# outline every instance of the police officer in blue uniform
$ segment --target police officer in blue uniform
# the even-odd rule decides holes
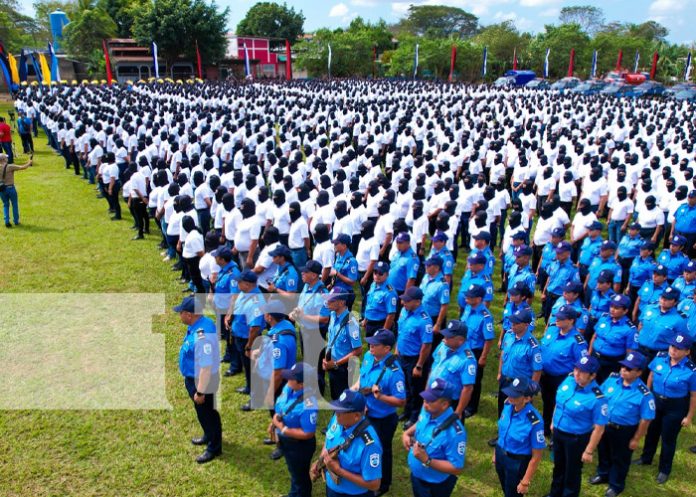
[[[541,342],[542,363],[543,371],[540,382],[543,404],[544,431],[547,436],[551,434],[550,425],[554,410],[557,391],[559,386],[573,370],[573,365],[588,354],[587,343],[582,335],[575,327],[575,321],[580,315],[572,306],[563,306],[556,312],[556,325],[549,326],[545,332]]]
[[[396,241],[397,251],[394,257],[389,264],[389,274],[388,283],[394,288],[399,296],[410,286],[415,285],[420,266],[420,262],[417,255],[411,247],[411,242],[410,234],[406,232],[402,232],[397,235],[395,241]]]
[[[197,416],[204,436],[190,440],[195,445],[206,445],[206,450],[195,460],[200,464],[211,461],[222,453],[222,429],[220,415],[216,409],[214,396],[219,386],[219,360],[220,354],[215,323],[209,318],[202,315],[194,297],[187,297],[178,305],[172,309],[179,314],[181,322],[187,326],[187,332],[184,338],[179,354],[179,369],[184,379],[184,384],[189,396],[193,401]]]
[[[532,399],[539,391],[539,385],[524,378],[516,378],[503,390],[507,397],[506,402],[498,422],[498,437],[493,459],[504,497],[517,497],[527,494],[535,474],[542,458],[543,450],[546,446],[542,417],[532,404]]]
[[[696,190],[691,189],[688,194],[687,202],[678,207],[674,214],[674,221],[672,231],[672,237],[676,234],[685,238],[687,252],[690,258],[696,258],[696,252]]]
[[[610,272],[606,270],[600,273],[595,288],[592,290],[589,309],[590,318],[589,323],[584,335],[589,342],[594,332],[594,326],[601,316],[609,312],[609,308],[611,300],[615,294],[612,288],[612,282],[616,277]]]
[[[392,331],[387,329],[380,329],[366,339],[371,349],[366,354],[360,368],[360,376],[358,388],[366,398],[368,419],[378,435],[383,451],[381,484],[375,495],[382,495],[389,490],[392,480],[392,441],[398,423],[397,408],[404,407],[406,400],[405,377],[397,357],[391,352],[397,340]]]
[[[376,432],[365,415],[366,399],[359,391],[346,390],[331,404],[335,412],[329,423],[327,430],[325,444],[319,458],[323,466],[318,468],[316,464],[311,469],[312,478],[316,479],[322,472],[326,481],[326,497],[371,497],[379,490],[382,474],[382,447]]]
[[[299,289],[300,278],[297,269],[294,265],[292,257],[292,253],[289,248],[284,245],[279,245],[268,254],[273,258],[273,263],[277,265],[276,273],[272,280],[268,282],[267,290],[271,293],[277,293],[281,295],[289,295],[296,294]]]
[[[450,407],[451,388],[445,380],[438,378],[430,381],[428,388],[420,394],[424,401],[424,406],[416,424],[405,430],[402,436],[402,444],[408,452],[408,464],[411,471],[411,484],[414,497],[450,497],[457,482],[457,477],[464,468],[467,438],[466,431],[458,416]]]
[[[546,322],[548,322],[552,307],[563,294],[564,286],[569,282],[579,282],[579,273],[577,268],[570,259],[571,247],[570,243],[566,241],[561,241],[555,247],[555,259],[547,265],[548,275],[542,293],[541,299],[543,304],[543,314]]]
[[[628,227],[627,233],[623,235],[618,243],[617,250],[617,259],[622,269],[622,291],[629,282],[630,270],[634,260],[640,256],[641,248],[645,242],[640,236],[640,224],[636,223],[632,223]]]
[[[581,316],[576,321],[576,327],[583,335],[589,324],[589,312],[584,306],[580,297],[582,290],[582,285],[580,282],[570,281],[563,288],[563,295],[553,304],[547,327],[555,324],[555,314],[562,305],[569,305],[575,308]]]
[[[349,387],[348,380],[348,363],[352,357],[360,357],[362,353],[362,343],[358,324],[351,315],[347,304],[352,297],[348,290],[335,286],[327,296],[327,305],[331,313],[328,328],[326,354],[322,364],[323,369],[329,373],[330,392],[332,400],[336,399]]]
[[[422,399],[419,394],[423,389],[429,370],[430,357],[432,349],[432,320],[421,304],[423,296],[422,289],[415,287],[409,287],[401,297],[402,307],[398,322],[397,353],[405,376],[407,399],[400,421],[415,423],[422,406]]]
[[[484,370],[490,350],[495,338],[493,318],[491,314],[483,303],[486,291],[483,287],[472,284],[466,292],[466,306],[459,320],[466,323],[468,328],[467,347],[473,353],[477,363],[476,381],[469,404],[465,411],[465,417],[473,416],[478,410],[481,392],[481,386]]]
[[[578,266],[580,275],[580,279],[584,282],[587,276],[589,267],[592,261],[599,255],[600,247],[602,242],[601,233],[604,225],[598,221],[594,221],[587,226],[588,232],[587,236],[583,239],[578,252]]]
[[[366,300],[363,324],[367,337],[372,336],[376,330],[383,328],[392,329],[394,325],[397,308],[397,293],[394,287],[389,283],[390,271],[390,266],[386,262],[378,261],[373,268],[373,281],[366,295]]]
[[[658,305],[647,307],[639,322],[638,329],[638,342],[641,352],[650,362],[658,352],[668,350],[672,338],[679,333],[686,333],[686,323],[677,310],[676,306],[681,293],[669,286],[660,297]]]
[[[667,268],[661,264],[654,267],[652,277],[643,284],[638,292],[633,312],[633,321],[637,322],[641,314],[648,306],[657,305],[662,294],[669,286],[667,282]]]
[[[600,275],[603,274],[611,274],[613,277],[613,290],[618,294],[621,290],[621,285],[622,271],[621,267],[614,257],[616,246],[614,242],[606,240],[601,243],[598,257],[593,258],[588,268],[588,275],[584,282],[585,305],[589,306]]]
[[[273,417],[273,425],[291,477],[291,483],[289,495],[300,497],[311,497],[312,484],[309,474],[312,457],[316,448],[316,439],[315,435],[317,423],[318,407],[317,401],[314,395],[304,387],[305,367],[304,363],[296,363],[291,368],[282,370],[281,376],[287,382],[275,404],[275,413]]]
[[[650,375],[647,383],[656,397],[656,415],[654,421],[649,425],[641,458],[633,464],[650,465],[656,452],[659,439],[663,439],[658,469],[657,482],[663,485],[668,479],[671,471],[678,435],[682,427],[689,427],[696,412],[696,365],[688,358],[692,340],[680,331],[671,338],[668,352],[661,352],[649,363]]]
[[[550,273],[549,270],[551,264],[557,260],[557,250],[558,244],[562,242],[566,234],[565,228],[555,228],[551,234],[551,240],[544,245],[541,252],[541,259],[540,259],[536,274],[536,279],[540,288],[544,290]],[[567,245],[570,249],[570,244]],[[570,256],[570,251],[567,255]]]
[[[433,362],[427,384],[438,378],[445,380],[450,387],[452,401],[455,413],[462,417],[470,401],[476,379],[477,362],[474,355],[467,346],[468,327],[464,322],[452,319],[442,331],[443,340],[433,353]]]
[[[486,257],[486,261],[484,269],[484,275],[491,279],[493,278],[495,262],[495,258],[490,247],[491,237],[490,233],[486,231],[481,231],[473,237],[475,241],[474,248],[471,250],[470,255],[482,254]]]
[[[630,297],[632,302],[636,302],[638,296],[638,292],[646,281],[650,281],[656,264],[653,255],[655,244],[651,241],[644,241],[640,248],[639,254],[631,263],[629,271],[627,295]]]
[[[502,340],[506,333],[512,333],[512,324],[509,318],[519,310],[525,309],[532,314],[532,320],[530,324],[530,332],[534,332],[536,319],[534,315],[533,308],[528,304],[527,300],[529,293],[527,288],[524,282],[519,282],[508,290],[510,297],[508,301],[504,306],[503,311],[503,316],[501,325],[503,331],[499,338],[498,346],[502,345]]]
[[[621,372],[613,374],[600,386],[608,403],[609,419],[598,448],[599,461],[596,474],[589,481],[594,485],[609,483],[604,497],[614,497],[623,492],[627,475],[631,464],[631,455],[647,432],[649,424],[655,417],[655,400],[653,395],[640,378],[646,365],[644,356],[638,352],[631,352],[621,362]]]
[[[696,286],[696,260],[690,260],[684,268],[683,274],[674,281],[671,286],[680,291],[682,298],[690,298]]]
[[[501,254],[502,265],[501,266],[501,273],[502,285],[500,289],[497,290],[500,292],[507,292],[510,286],[507,280],[510,270],[515,263],[515,249],[520,246],[524,245],[528,237],[527,232],[525,231],[518,231],[511,236],[511,242],[510,246],[506,252]]]
[[[609,313],[601,316],[594,327],[594,332],[589,349],[591,354],[598,359],[600,366],[597,375],[597,382],[602,384],[611,373],[618,373],[620,369],[620,361],[630,352],[638,349],[637,336],[637,330],[634,324],[628,318],[630,303],[628,296],[619,294],[612,297],[609,308]]]
[[[483,302],[488,306],[493,299],[493,285],[490,277],[485,274],[486,258],[484,255],[479,253],[470,255],[467,260],[469,267],[461,279],[459,292],[457,298],[461,313],[466,305],[466,298],[465,294],[468,288],[473,285],[477,285],[483,287],[486,291],[486,295]]]
[[[590,463],[596,447],[599,443],[608,420],[608,405],[605,397],[595,380],[599,365],[598,361],[593,356],[585,356],[576,363],[572,375],[565,379],[558,389],[552,427],[553,437],[553,456],[554,464],[551,489],[547,497],[579,497],[583,463]]]
[[[527,287],[531,296],[527,299],[531,304],[536,286],[536,277],[531,268],[529,261],[532,254],[532,248],[527,246],[523,245],[516,248],[514,252],[515,258],[515,263],[511,268],[507,279],[509,288],[515,285],[518,281],[522,281]],[[506,301],[509,297],[509,292],[506,296]]]
[[[212,295],[213,305],[219,318],[220,335],[226,342],[226,350],[222,362],[230,362],[229,375],[237,374],[242,371],[242,357],[235,353],[233,345],[233,340],[229,325],[225,323],[225,317],[231,307],[231,298],[239,291],[237,283],[240,272],[238,266],[233,260],[233,255],[231,250],[224,245],[211,253],[220,268],[214,286],[214,292]]]
[[[691,294],[682,298],[682,299],[678,305],[678,311],[686,320],[687,333],[692,340],[696,339],[696,289],[695,287]],[[692,352],[692,360],[694,359],[694,355]]]
[[[423,295],[422,304],[425,310],[430,316],[433,323],[433,350],[443,340],[440,331],[445,322],[447,311],[447,307],[450,301],[450,290],[442,272],[443,261],[438,257],[425,260],[426,273],[420,285]]]
[[[428,255],[428,259],[439,257],[443,262],[442,271],[446,281],[447,281],[451,289],[454,266],[454,257],[450,250],[446,247],[446,243],[449,238],[447,234],[441,231],[437,231],[433,236],[431,240],[432,241],[430,254]]]
[[[683,236],[675,235],[670,240],[670,245],[669,249],[664,249],[657,258],[657,263],[664,265],[667,269],[667,281],[670,284],[683,273],[684,268],[689,261],[688,257],[684,254],[683,250],[686,240]]]
[[[336,286],[344,288],[352,289],[358,278],[358,264],[356,259],[349,249],[352,243],[350,235],[345,234],[339,234],[333,241],[334,247],[336,251],[334,264],[329,274],[329,282],[325,282],[329,290]]]

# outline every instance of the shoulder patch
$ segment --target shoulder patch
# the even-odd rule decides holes
[[[584,337],[580,334],[579,333],[575,335],[575,339],[578,344],[584,344],[586,343]]]
[[[374,443],[374,439],[367,430],[361,435],[361,437],[366,446],[370,445]]]
[[[666,351],[661,351],[656,354],[656,357],[666,357],[668,356],[668,352]]]
[[[539,417],[535,412],[531,410],[527,412],[527,417],[533,426],[537,424],[541,421]]]
[[[596,397],[597,398],[599,399],[604,397],[604,394],[599,387],[593,387],[592,390]]]
[[[486,317],[490,317],[492,316],[488,310],[484,309],[482,313],[483,316]]]
[[[639,392],[640,391],[644,396],[650,394],[650,391],[645,384],[642,383],[638,385]]]
[[[461,422],[462,421],[457,420],[452,424],[452,428],[454,428],[456,434],[458,435],[463,433],[464,432],[464,428]]]

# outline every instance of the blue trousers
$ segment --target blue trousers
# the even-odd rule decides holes
[[[614,242],[614,243],[618,244],[622,237],[623,233],[621,229],[624,221],[610,221],[608,224],[608,232],[609,240]]]
[[[18,198],[16,189],[14,185],[6,187],[4,191],[0,193],[0,198],[3,204],[3,208],[4,220],[7,225],[10,221],[10,205],[12,206],[13,216],[13,222],[18,225],[19,221],[19,217]]]
[[[456,475],[451,475],[441,483],[432,483],[415,477],[411,474],[411,483],[414,497],[450,497],[452,493],[457,480]]]
[[[633,451],[629,449],[629,444],[637,429],[637,425],[633,426],[621,426],[609,423],[606,428],[598,448],[599,461],[597,469],[597,475],[607,479],[610,487],[617,493],[621,493],[625,488],[625,483],[629,470]]]
[[[645,438],[644,447],[641,457],[643,462],[651,464],[656,451],[659,439],[662,439],[661,453],[659,460],[659,471],[668,475],[671,473],[673,459],[676,449],[678,435],[681,429],[681,420],[686,416],[689,406],[689,397],[669,399],[660,398],[656,394],[656,413],[655,418],[650,424]]]
[[[552,483],[549,497],[579,497],[580,494],[582,471],[583,464],[581,458],[584,451],[590,438],[591,432],[585,434],[577,435],[565,432],[555,429],[553,433],[553,448],[554,466],[552,476]]]
[[[517,487],[519,483],[523,478],[531,459],[531,455],[509,455],[497,445],[495,449],[496,462],[495,463],[495,468],[505,497],[523,497],[517,491]]]
[[[11,141],[9,142],[0,142],[0,151],[2,151],[8,155],[8,164],[13,164],[14,162],[14,158],[12,148],[12,143]],[[1,175],[1,170],[0,173]]]
[[[287,497],[311,497],[312,483],[309,474],[310,467],[313,454],[316,448],[316,437],[309,440],[295,440],[280,435],[279,442],[291,479],[291,487]]]

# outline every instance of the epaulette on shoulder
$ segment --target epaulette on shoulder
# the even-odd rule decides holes
[[[475,359],[475,355],[473,353],[470,349],[465,349],[465,353],[468,359]]]
[[[394,291],[394,287],[389,284],[386,285],[387,290],[391,292],[392,291]]]
[[[584,337],[580,334],[579,333],[575,335],[575,339],[577,343],[581,345],[586,343]]]
[[[604,394],[599,387],[593,387],[592,390],[596,397],[597,398],[599,399],[604,397]]]
[[[462,421],[456,420],[452,425],[457,435],[461,434],[464,432],[464,428],[461,422]]]
[[[534,337],[530,337],[529,342],[533,349],[539,346],[539,344],[536,338]]]
[[[374,439],[370,433],[367,430],[362,433],[361,437],[366,446],[369,445],[373,444],[375,440]]]
[[[668,356],[668,352],[666,351],[661,351],[656,354],[656,357],[666,357]]]
[[[492,317],[491,313],[486,309],[483,309],[482,314],[485,317]]]
[[[642,383],[638,385],[639,392],[640,391],[644,396],[650,394],[650,391],[645,384]]]
[[[541,421],[538,415],[533,410],[529,410],[527,413],[527,417],[533,426],[537,424]]]
[[[620,377],[620,373],[616,372],[614,372],[609,375],[612,378],[618,378]]]
[[[430,316],[426,313],[428,312],[422,311],[421,313],[421,317],[424,318],[430,318]]]
[[[685,366],[692,371],[696,372],[696,365],[693,361],[689,360],[685,363]]]

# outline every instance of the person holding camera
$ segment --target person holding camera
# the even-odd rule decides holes
[[[30,167],[34,161],[30,159],[26,164],[21,166],[15,165],[11,163],[11,157],[4,153],[0,153],[0,198],[3,204],[3,210],[5,225],[7,228],[11,228],[10,217],[10,204],[12,207],[14,225],[19,225],[19,217],[18,196],[15,186],[14,175],[15,171],[24,170]]]

